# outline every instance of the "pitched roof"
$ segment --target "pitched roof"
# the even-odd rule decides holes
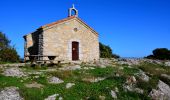
[[[75,16],[71,16],[64,19],[60,20],[59,20],[55,22],[48,24],[44,25],[37,29],[37,30],[46,28],[51,26],[56,25],[61,23],[75,18],[79,20],[78,21],[82,22],[84,25],[85,25],[93,32],[98,36],[98,33],[92,28],[79,18]],[[34,33],[34,32],[33,31],[33,33]],[[30,34],[31,34],[31,33],[30,32]],[[26,35],[25,34],[25,36],[26,36]]]

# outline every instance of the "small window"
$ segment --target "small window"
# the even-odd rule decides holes
[[[79,30],[76,28],[74,28],[74,31],[77,32]]]

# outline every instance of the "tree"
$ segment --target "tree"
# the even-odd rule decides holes
[[[0,58],[2,62],[18,62],[19,60],[19,56],[14,48],[5,48],[1,50],[0,51]]]
[[[0,50],[4,48],[8,48],[10,46],[10,42],[11,42],[6,36],[6,35],[1,32],[0,33]]]
[[[15,48],[10,46],[10,42],[11,42],[6,36],[6,35],[1,32],[0,33],[0,62],[18,62],[19,60],[19,54],[18,56],[17,52]]]
[[[154,50],[153,49],[153,54],[156,59],[165,60],[170,59],[170,51],[166,48],[158,48]]]
[[[103,58],[110,58],[114,57],[115,58],[119,58],[119,56],[115,54],[112,53],[112,49],[108,46],[105,45],[101,43],[99,43],[100,53],[100,57]]]
[[[158,48],[156,49],[155,49],[152,51],[153,55],[150,55],[145,58],[153,59],[166,60],[170,60],[170,50],[169,50],[166,48]]]

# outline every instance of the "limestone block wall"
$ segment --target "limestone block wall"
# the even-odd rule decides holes
[[[38,47],[39,41],[39,33],[38,32],[34,32],[36,33],[29,34],[25,36],[25,55],[38,55],[39,45]]]
[[[59,57],[55,59],[58,60],[68,60],[68,61],[72,60],[72,41],[76,41],[79,42],[79,59],[83,61],[90,61],[96,59],[96,60],[99,59],[99,45],[98,36],[94,33],[85,25],[77,19],[75,18],[76,19],[69,20],[65,22],[46,28],[43,31],[43,55],[58,55]],[[75,31],[75,28],[77,28],[77,31]]]

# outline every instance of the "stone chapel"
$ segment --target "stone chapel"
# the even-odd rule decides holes
[[[76,10],[73,4],[73,7],[69,9],[68,17],[64,19],[55,22],[42,26],[35,31],[31,33],[24,36],[25,43],[24,46],[24,59],[29,61],[28,56],[29,55],[53,55],[57,56],[54,60],[61,61],[80,61],[87,62],[100,59],[99,58],[99,38],[98,33],[83,21],[78,17],[78,10]],[[41,59],[47,59],[42,57]]]

